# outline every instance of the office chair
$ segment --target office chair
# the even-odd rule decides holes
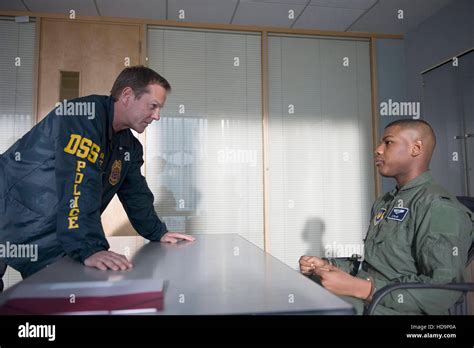
[[[0,294],[3,291],[4,287],[3,276],[5,275],[7,267],[7,264],[3,263],[5,262],[0,261]]]
[[[467,315],[467,293],[474,290],[474,282],[469,283],[458,283],[440,284],[418,283],[400,283],[388,285],[379,290],[375,293],[371,302],[368,307],[366,307],[363,314],[366,315],[373,315],[377,306],[386,295],[395,290],[400,289],[429,289],[452,290],[463,292],[462,296],[449,310],[450,315]],[[474,212],[474,197],[457,197],[460,202]],[[468,267],[474,258],[474,242],[470,248],[466,267]]]

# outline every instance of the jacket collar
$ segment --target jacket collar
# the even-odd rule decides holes
[[[430,170],[426,171],[410,181],[400,188],[396,187],[389,193],[393,196],[394,196],[399,192],[407,191],[411,189],[415,188],[433,180],[433,178]]]
[[[108,124],[107,129],[107,140],[109,143],[114,142],[118,142],[120,146],[131,147],[131,137],[130,139],[131,134],[129,128],[118,132],[113,131],[114,108],[114,100],[112,96],[109,96],[107,106],[107,120]]]

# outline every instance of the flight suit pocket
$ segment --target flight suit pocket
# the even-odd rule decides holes
[[[395,247],[404,249],[411,246],[413,238],[412,232],[414,229],[410,226],[410,222],[408,220],[404,221],[390,220],[392,219],[387,219],[382,223],[384,223],[383,227],[378,233],[374,241],[376,245],[387,245]]]
[[[379,244],[376,245],[380,258],[383,259],[385,264],[395,271],[396,274],[406,274],[415,271],[414,250],[412,230],[407,222],[391,221],[387,221],[390,225],[383,239],[379,240]]]

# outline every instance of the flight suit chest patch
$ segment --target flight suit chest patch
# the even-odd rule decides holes
[[[387,209],[385,208],[381,208],[377,214],[375,215],[374,220],[374,226],[376,226],[384,219]]]
[[[408,214],[409,210],[408,208],[398,207],[394,207],[390,212],[387,218],[387,219],[399,221],[403,221],[405,219]]]

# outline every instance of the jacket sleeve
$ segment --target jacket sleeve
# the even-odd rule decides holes
[[[65,251],[70,257],[78,261],[82,262],[96,252],[107,250],[109,246],[105,237],[100,217],[100,211],[102,191],[102,174],[99,164],[99,158],[101,150],[101,126],[99,118],[90,119],[86,116],[75,115],[61,116],[55,115],[57,128],[55,168],[57,193],[58,197],[57,230],[57,236]]]
[[[414,245],[419,273],[400,277],[389,281],[374,277],[375,285],[377,290],[387,285],[397,283],[424,283],[443,284],[463,281],[463,275],[467,261],[469,248],[472,242],[472,221],[467,213],[449,202],[433,201],[431,207],[421,223]],[[399,312],[420,312],[428,314],[445,314],[448,310],[460,297],[460,292],[444,290],[424,290],[396,290],[389,294],[382,300],[381,305],[395,310]]]
[[[129,170],[117,194],[127,214],[132,225],[140,235],[152,241],[159,241],[163,235],[167,232],[166,224],[160,220],[154,208],[154,196],[149,188],[145,179],[141,173],[140,169],[143,164],[143,150],[139,141],[136,141],[136,148],[131,159],[133,161]]]

